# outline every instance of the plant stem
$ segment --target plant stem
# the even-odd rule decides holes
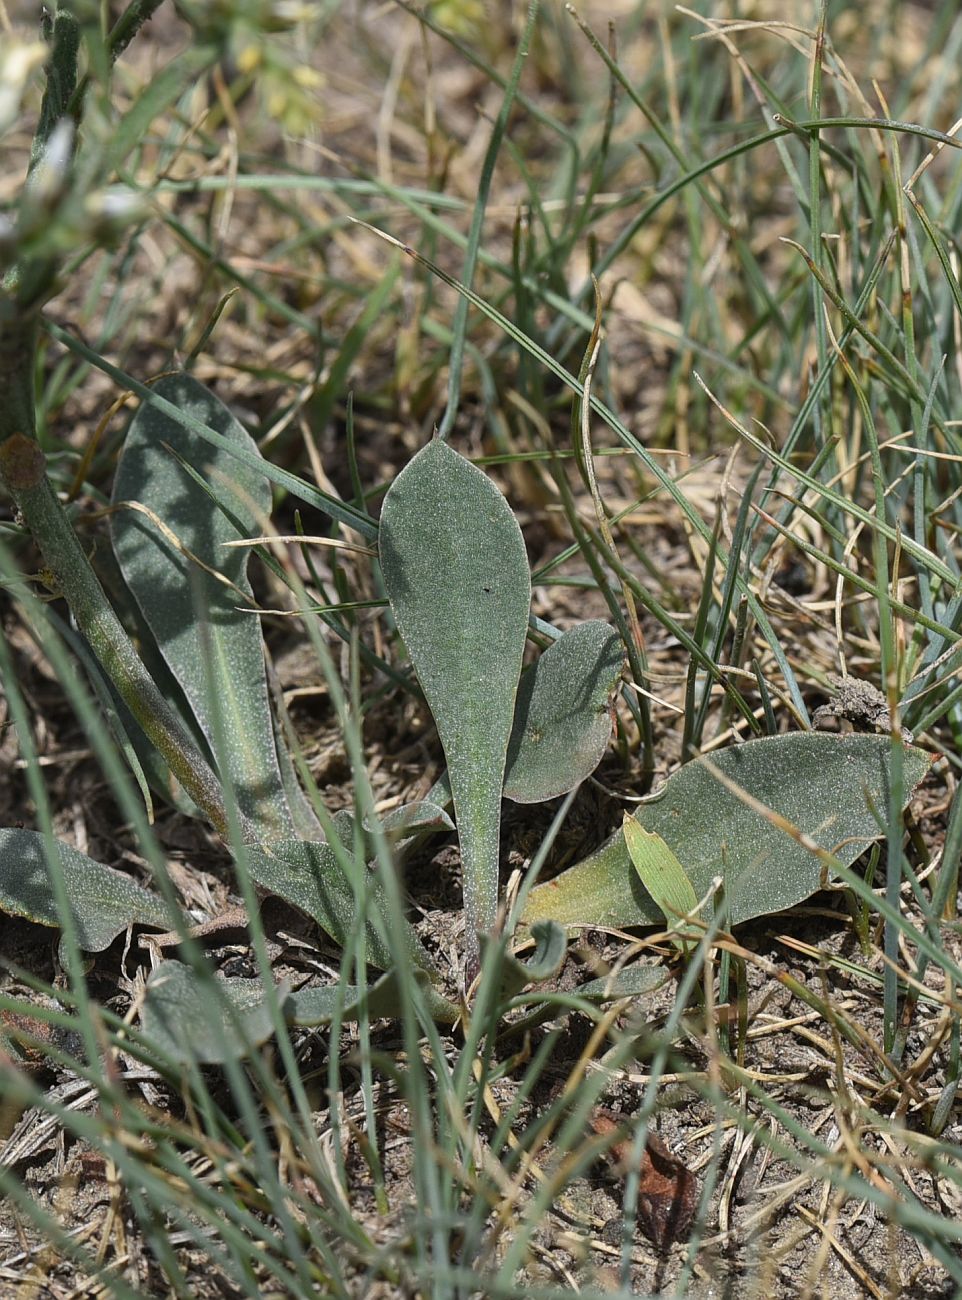
[[[14,434],[32,436],[35,429],[35,412],[33,378],[37,331],[36,316],[19,312],[13,299],[4,294],[0,299],[0,440],[4,441]]]
[[[164,0],[133,0],[118,19],[109,34],[108,41],[109,54],[112,62],[116,61],[135,37],[142,26],[151,19],[154,13]]]

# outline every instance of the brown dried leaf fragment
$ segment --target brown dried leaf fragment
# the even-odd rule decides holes
[[[658,1249],[665,1249],[676,1241],[688,1238],[699,1200],[699,1185],[697,1179],[681,1160],[674,1156],[658,1136],[649,1131],[639,1173],[638,1222],[645,1235]],[[634,1143],[621,1116],[602,1108],[597,1108],[588,1119],[594,1131],[602,1136],[619,1130],[626,1135],[611,1146],[610,1154],[616,1161],[620,1172],[626,1175],[632,1155]]]
[[[199,940],[215,939],[223,943],[231,937],[245,933],[249,925],[249,917],[245,906],[239,905],[228,909],[220,914],[189,927],[186,932],[189,937]],[[179,947],[184,941],[182,933],[176,930],[156,934],[147,934],[140,936],[140,947],[145,948],[152,947],[162,949]]]

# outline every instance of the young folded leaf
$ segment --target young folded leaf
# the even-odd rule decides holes
[[[395,840],[416,835],[422,830],[455,829],[454,825],[444,808],[429,800],[419,800],[407,804],[403,804],[387,813],[380,822],[382,832]],[[364,829],[370,833],[374,829],[369,818],[364,818]]]
[[[623,822],[623,832],[629,856],[644,886],[663,913],[669,929],[691,932],[684,922],[685,918],[693,916],[698,906],[698,899],[682,864],[658,833],[646,831],[630,814],[626,813]]]
[[[502,494],[480,470],[437,438],[421,450],[397,477],[386,495],[381,515],[378,546],[385,586],[397,625],[436,723],[446,757],[461,851],[466,919],[467,971],[476,972],[479,960],[478,933],[492,930],[498,913],[499,841],[503,779],[527,628],[530,599],[530,576],[523,539],[517,522]]]
[[[528,985],[544,983],[554,978],[564,965],[567,949],[567,935],[564,929],[553,922],[549,921],[536,924],[532,931],[532,937],[535,941],[535,953],[523,960],[512,952],[504,952],[501,957],[501,998],[509,998]],[[488,948],[497,946],[490,936],[482,936],[482,951],[487,952]]]

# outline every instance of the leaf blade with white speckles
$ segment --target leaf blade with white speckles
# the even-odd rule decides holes
[[[257,979],[203,977],[196,969],[174,959],[161,962],[149,976],[141,1017],[142,1033],[169,1062],[212,1064],[241,1059],[272,1038],[277,1029],[269,1007],[263,982]],[[402,1004],[396,975],[388,973],[366,987],[345,984],[318,986],[291,991],[283,984],[276,989],[283,1017],[286,1023],[309,1028],[328,1024],[337,1013],[343,1023],[358,1019],[362,1013],[370,1017],[397,1016]],[[443,1018],[451,1019],[450,1008],[436,997],[433,1005]]]
[[[130,501],[149,508],[150,514],[127,507],[116,510],[111,521],[113,545],[120,567],[162,654],[184,692],[203,733],[212,746],[215,733],[211,693],[216,691],[224,740],[222,760],[240,808],[265,837],[288,835],[294,831],[278,761],[268,693],[261,629],[257,616],[237,608],[253,601],[247,574],[249,548],[227,548],[224,543],[260,533],[272,504],[268,481],[229,453],[215,447],[154,406],[144,402],[130,426],[116,477],[113,498],[116,505]],[[153,390],[249,453],[258,455],[256,445],[231,412],[198,381],[182,373],[162,378]],[[199,560],[229,580],[229,586],[188,558],[169,534]],[[209,490],[189,474],[187,465],[207,481]]]
[[[872,808],[885,818],[891,740],[883,735],[838,736],[806,732],[755,740],[688,763],[670,777],[660,797],[640,805],[634,815],[640,825],[660,836],[682,863],[698,899],[707,895],[716,876],[723,879],[732,924],[791,907],[813,894],[822,883],[823,867],[820,858],[749,806],[711,774],[713,768],[848,866],[883,832]],[[630,926],[660,924],[664,916],[633,868],[621,830],[600,849],[553,880],[533,888],[522,920],[525,926],[546,918],[568,925]],[[903,788],[907,797],[927,772],[932,757],[916,747],[903,748]]]
[[[477,932],[491,930],[497,915],[499,835],[503,781],[530,606],[530,575],[521,531],[506,501],[487,476],[437,438],[420,451],[395,480],[385,498],[379,529],[379,552],[385,585],[395,619],[436,722],[447,761],[462,856],[469,968],[478,960]]]
[[[625,656],[621,639],[609,624],[591,619],[566,631],[521,677],[507,763],[504,795],[517,803],[540,802],[566,793],[595,770],[603,756],[613,729],[608,705],[623,671]]]
[[[132,924],[144,924],[164,930],[171,928],[173,921],[163,900],[143,888],[127,875],[101,864],[69,845],[54,841],[71,906],[73,920],[80,948],[89,952],[100,952]],[[0,830],[0,911],[19,916],[48,927],[61,927],[62,920],[51,878],[44,835],[30,830],[9,828]]]

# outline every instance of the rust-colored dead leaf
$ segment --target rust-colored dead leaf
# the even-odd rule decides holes
[[[83,1056],[83,1041],[78,1032],[64,1025],[53,1024],[45,1019],[4,1007],[0,1012],[0,1058],[9,1058],[5,1048],[12,1049],[12,1058],[15,1064],[28,1073],[41,1073],[56,1064],[51,1057],[57,1053],[68,1056]]]
[[[649,1131],[639,1173],[638,1222],[645,1235],[660,1249],[689,1236],[699,1198],[699,1182],[684,1163],[671,1153],[658,1136]],[[603,1108],[596,1108],[589,1120],[594,1131],[600,1135],[607,1135],[620,1130],[626,1135],[612,1145],[610,1153],[625,1174],[632,1155],[633,1140],[628,1134],[624,1118]]]
[[[48,1059],[40,1044],[46,1044],[53,1048],[61,1047],[63,1031],[41,1019],[5,1008],[0,1011],[0,1030],[10,1043],[14,1044],[20,1054],[18,1064],[30,1072],[44,1068],[49,1064]]]

